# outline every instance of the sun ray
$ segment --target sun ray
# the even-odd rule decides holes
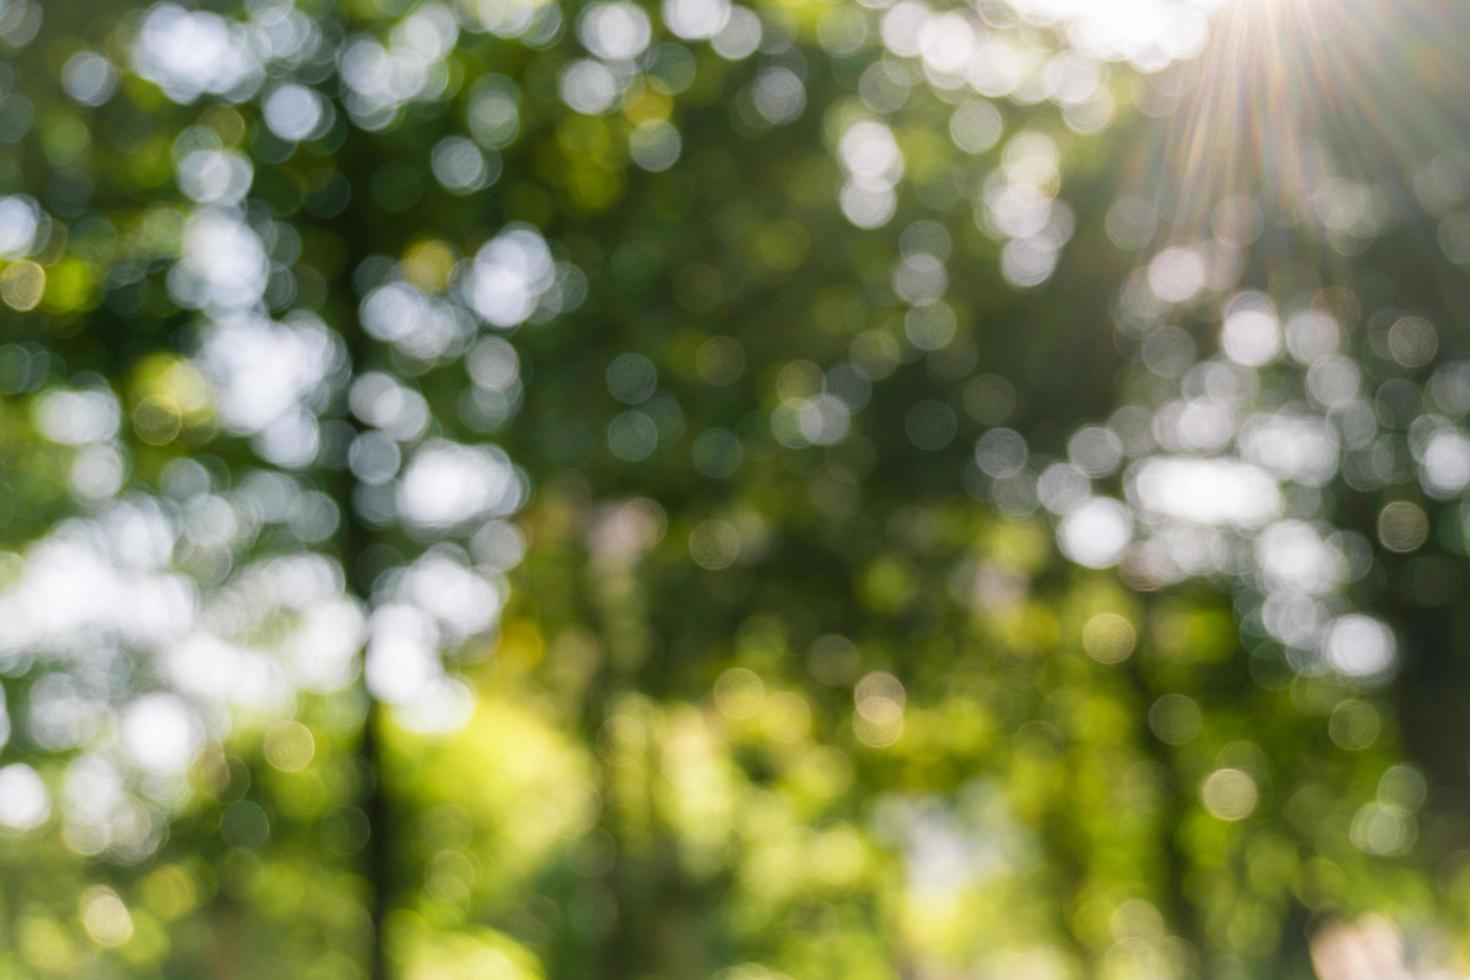
[[[1237,0],[1216,12],[1210,45],[1196,62],[1177,68],[1175,77],[1153,83],[1173,99],[1176,107],[1166,125],[1157,128],[1147,175],[1160,213],[1172,215],[1170,234],[1180,242],[1208,236],[1212,212],[1221,202],[1238,196],[1253,199],[1273,215],[1310,226],[1322,224],[1323,196],[1340,177],[1392,195],[1412,197],[1416,175],[1446,144],[1446,135],[1469,132],[1463,92],[1470,91],[1470,70],[1445,51],[1444,36],[1463,36],[1470,27],[1470,10],[1447,4],[1360,0],[1354,3],[1328,3],[1323,0]],[[1303,255],[1299,237],[1291,246],[1295,259],[1334,263],[1336,253],[1357,247],[1346,239],[1328,243],[1316,256]],[[1264,243],[1257,256],[1271,260],[1270,243]]]

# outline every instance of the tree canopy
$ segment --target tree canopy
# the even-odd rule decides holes
[[[1470,552],[1469,13],[1435,0],[745,0],[0,0],[0,975],[26,977],[447,977],[790,980],[1450,977],[1470,972],[1470,729],[1466,557]]]

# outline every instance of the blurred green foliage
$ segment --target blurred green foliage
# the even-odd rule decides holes
[[[915,4],[826,2],[607,4],[358,0],[151,5],[109,0],[0,1],[0,598],[0,810],[0,975],[21,977],[998,978],[1313,977],[1312,938],[1329,922],[1386,916],[1418,966],[1463,970],[1470,951],[1470,833],[1464,824],[1467,507],[1425,448],[1466,418],[1462,202],[1470,191],[1452,70],[1419,81],[1418,132],[1374,142],[1402,84],[1359,113],[1312,116],[1317,90],[1214,76],[1253,15],[1213,4],[1143,4],[1172,27],[1129,46],[1125,14],[989,1],[946,14]],[[1308,403],[1319,361],[1233,352],[1221,309],[1248,287],[1281,306],[1329,312],[1375,433],[1354,447],[1345,410],[1327,477],[1282,481],[1282,516],[1341,533],[1364,570],[1284,617],[1372,615],[1396,631],[1395,670],[1375,679],[1323,667],[1266,622],[1271,582],[1249,559],[1262,527],[1231,527],[1203,550],[1247,557],[1172,576],[1067,550],[1066,513],[1037,483],[1089,421],[1128,431],[1129,406],[1161,433],[1170,399],[1190,384],[1249,387],[1230,410]],[[414,517],[413,467],[437,446],[500,446],[517,467],[425,475],[426,507],[458,507],[499,478],[529,491],[465,520]],[[394,647],[374,674],[372,643],[406,607],[440,610],[429,648],[442,699],[399,698]],[[1306,106],[1289,124],[1198,137],[1233,94]],[[1425,21],[1394,26],[1389,57],[1418,58],[1460,18],[1423,3]],[[103,540],[108,575],[69,551],[49,592],[36,584],[48,544]],[[1202,280],[1172,299],[1167,246],[1188,244]],[[1130,493],[1117,461],[1093,474],[1099,495]],[[308,679],[343,643],[351,666],[336,682]],[[539,245],[503,261],[484,250],[531,230]],[[1244,237],[1215,198],[1252,204]],[[186,663],[179,651],[196,632],[221,641]],[[1349,19],[1335,49],[1352,55],[1362,25]],[[166,576],[145,602],[127,587]]]

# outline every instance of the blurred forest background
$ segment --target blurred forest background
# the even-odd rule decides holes
[[[1165,978],[1388,980],[1470,976],[1470,601],[1470,336],[1470,7],[1444,0],[342,0],[0,0],[0,976],[29,977],[1159,980]]]

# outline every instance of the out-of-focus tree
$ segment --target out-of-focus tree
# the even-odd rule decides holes
[[[1451,702],[1463,672],[1470,380],[1457,327],[1470,248],[1470,162],[1459,139],[1458,13],[1423,4],[1189,0],[827,3],[308,0],[202,4],[0,0],[0,543],[0,971],[25,976],[1296,977],[1356,955],[1346,919],[1405,970],[1464,964],[1464,717]]]

